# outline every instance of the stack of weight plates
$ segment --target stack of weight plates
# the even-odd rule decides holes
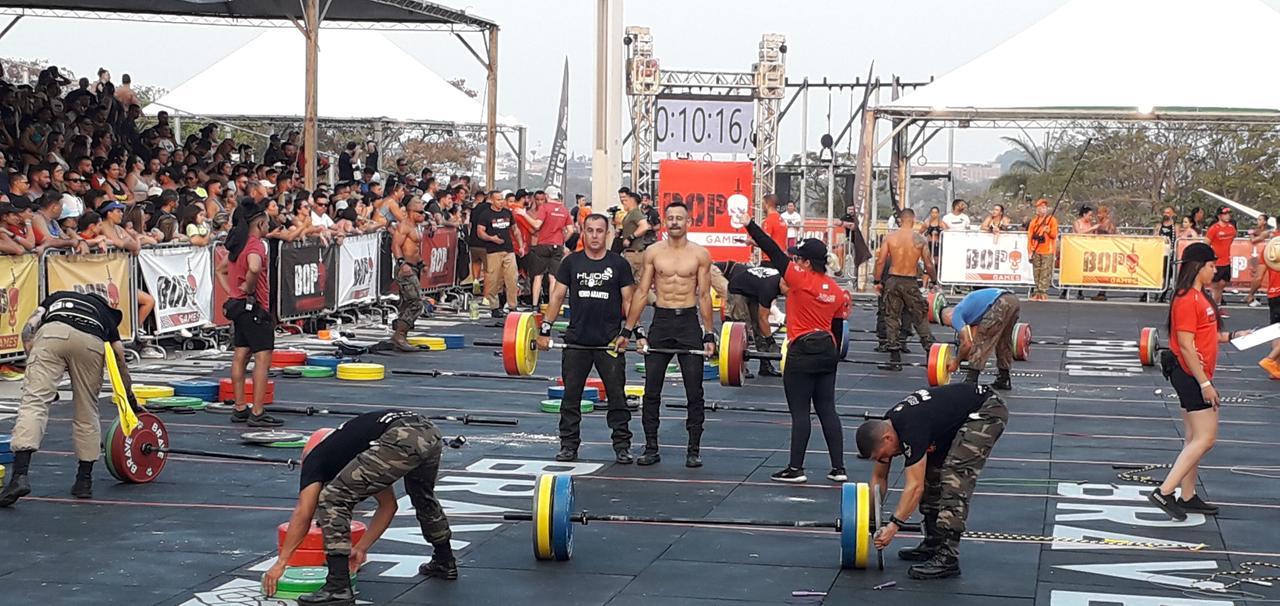
[[[11,449],[11,436],[7,434],[0,434],[0,464],[8,464],[13,462],[13,455]]]
[[[188,380],[186,381],[176,381],[169,383],[174,391],[174,396],[191,397],[198,398],[204,401],[217,401],[219,393],[219,385],[216,381],[202,380]]]
[[[442,337],[422,336],[411,336],[407,338],[408,344],[418,347],[427,347],[432,350],[443,350],[448,349],[446,341]]]
[[[437,336],[444,340],[445,344],[448,349],[458,349],[466,347],[466,340],[464,335],[456,334],[442,334]]]
[[[196,411],[205,409],[208,403],[199,397],[183,396],[170,396],[168,397],[154,397],[147,400],[146,407],[153,410],[172,410],[176,412]]]
[[[219,395],[218,400],[223,402],[235,399],[233,384],[231,378],[223,378],[219,384]],[[274,381],[269,379],[266,391],[266,400],[264,404],[272,403],[274,400]],[[245,393],[247,398],[252,397],[253,383],[252,378],[246,377],[245,382]]]
[[[625,394],[627,398],[641,398],[644,393],[644,385],[626,385],[624,388]]]
[[[282,350],[273,350],[271,358],[271,368],[281,368],[305,364],[307,359],[307,353],[301,350],[287,349]]]
[[[311,355],[306,358],[306,365],[311,366],[322,366],[334,369],[336,369],[342,361],[342,359],[335,356],[323,355]]]
[[[175,392],[174,388],[167,386],[139,384],[132,385],[133,393],[139,404],[145,406],[149,399],[174,396]]]
[[[680,372],[678,362],[673,360],[667,367],[666,374],[679,376]],[[644,375],[646,371],[646,366],[644,362],[637,362],[634,368],[639,374]]]
[[[358,381],[373,381],[382,380],[385,375],[385,371],[384,366],[380,364],[364,363],[343,363],[338,365],[336,372],[337,378],[341,380]]]
[[[540,402],[540,408],[542,412],[548,413],[559,414],[561,407],[561,400],[557,399],[547,399]],[[584,398],[580,403],[580,411],[583,413],[589,413],[594,411],[594,404]]]
[[[301,567],[322,567],[326,564],[322,532],[313,522],[308,533],[287,563],[288,567],[296,568]],[[364,523],[353,520],[350,527],[351,543],[356,543],[363,537],[367,529]],[[283,543],[289,524],[283,523],[277,527],[277,541],[278,547]],[[323,583],[323,575],[321,575],[321,586]],[[277,593],[277,597],[284,597]]]
[[[318,590],[324,585],[328,569],[324,566],[308,566],[306,567],[286,567],[284,574],[278,581],[276,592],[272,597],[276,599],[287,600],[293,600],[304,594],[311,593]],[[353,589],[355,587],[356,575],[351,576]]]
[[[304,365],[302,366],[290,366],[281,369],[282,376],[292,378],[323,378],[332,377],[335,373],[335,369],[327,366],[316,366]]]
[[[595,387],[584,387],[582,394],[581,399],[585,401],[598,402],[602,399],[602,389]],[[565,389],[563,386],[550,386],[547,393],[548,398],[559,400],[563,398]]]

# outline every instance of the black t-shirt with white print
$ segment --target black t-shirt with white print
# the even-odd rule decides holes
[[[956,383],[929,389],[918,390],[910,394],[891,408],[886,415],[898,436],[907,467],[911,466],[927,455],[931,466],[940,464],[945,458],[959,429],[986,401],[993,393],[989,386],[966,383]]]
[[[623,319],[622,310],[622,289],[633,284],[634,280],[630,265],[621,255],[613,252],[606,252],[604,257],[598,260],[590,259],[585,252],[580,251],[568,255],[560,265],[556,279],[568,287],[568,303],[572,311],[564,339],[566,343],[590,346],[608,345],[619,333]]]

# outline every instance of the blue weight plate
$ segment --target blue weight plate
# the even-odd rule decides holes
[[[571,519],[574,506],[574,493],[572,476],[565,474],[556,476],[553,486],[554,491],[551,536],[553,554],[556,561],[567,561],[572,557],[573,543],[573,523]]]
[[[581,400],[595,403],[600,401],[601,396],[600,389],[593,387],[585,387],[582,393]],[[553,399],[563,399],[565,387],[561,386],[550,386],[548,389],[548,398]]]
[[[306,360],[306,365],[315,366],[323,366],[336,369],[339,364],[343,361],[342,359],[334,356],[322,355],[318,355],[314,356],[308,356]]]
[[[6,452],[4,453],[0,453],[0,465],[13,463],[14,459],[14,455],[10,452]]]
[[[442,334],[440,335],[434,335],[440,338],[444,339],[447,349],[455,349],[464,348],[466,344],[465,336],[456,334]]]
[[[840,507],[839,511],[841,527],[840,532],[840,564],[842,569],[855,569],[857,542],[857,483],[847,482],[842,485]]]

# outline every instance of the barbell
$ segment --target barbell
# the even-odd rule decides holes
[[[423,418],[433,421],[457,422],[467,425],[474,424],[479,425],[518,426],[518,420],[513,418],[483,417],[466,414],[464,415],[419,415]],[[272,406],[270,410],[277,413],[294,414],[309,416],[340,416],[353,417],[365,413],[361,412],[322,408],[312,406],[302,407]]]
[[[533,521],[532,535],[535,557],[539,560],[569,561],[573,555],[573,524],[586,525],[590,522],[680,524],[706,526],[803,528],[822,528],[835,530],[840,536],[840,567],[847,569],[866,569],[870,562],[874,536],[881,527],[881,508],[879,492],[866,483],[844,483],[841,488],[841,500],[836,519],[828,521],[691,518],[687,517],[598,514],[575,509],[574,476],[563,474],[541,474],[534,484],[532,511],[504,513],[503,519],[507,521]],[[883,569],[883,554],[875,550],[878,569]],[[909,525],[905,530],[919,531],[919,525]]]

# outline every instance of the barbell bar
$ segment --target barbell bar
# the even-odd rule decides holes
[[[440,421],[459,422],[465,425],[475,424],[480,425],[517,426],[519,420],[512,418],[501,418],[479,417],[467,414],[459,416],[453,415],[419,415],[424,418],[433,421]],[[269,409],[276,413],[295,414],[310,416],[321,416],[325,415],[354,417],[364,413],[360,412],[322,408],[312,406],[302,407],[273,406]]]

